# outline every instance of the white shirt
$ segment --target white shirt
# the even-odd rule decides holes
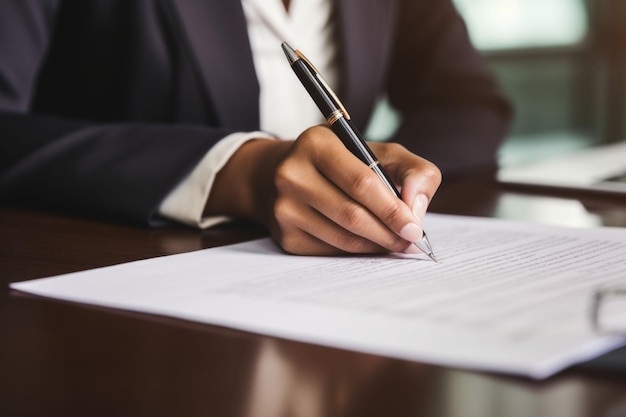
[[[226,217],[203,217],[203,211],[216,175],[241,145],[250,139],[261,138],[295,139],[306,128],[323,122],[324,118],[288,64],[281,47],[283,40],[301,51],[315,64],[331,87],[335,89],[338,79],[338,73],[331,15],[332,9],[330,0],[291,0],[288,13],[281,0],[241,0],[246,20],[255,69],[260,87],[259,107],[261,131],[234,133],[224,138],[209,151],[196,167],[163,201],[159,209],[161,215],[195,227],[206,228],[230,219]]]

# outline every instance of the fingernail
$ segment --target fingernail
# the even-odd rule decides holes
[[[417,224],[413,223],[407,223],[400,231],[400,236],[406,240],[410,242],[415,242],[421,239],[423,233],[421,228]]]
[[[428,198],[423,194],[419,194],[414,198],[412,205],[412,209],[413,213],[418,219],[422,220],[425,215],[428,205]]]

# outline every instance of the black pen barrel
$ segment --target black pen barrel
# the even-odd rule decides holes
[[[331,128],[350,152],[373,170],[385,184],[396,196],[400,198],[400,194],[388,175],[380,165],[374,154],[351,121],[346,117],[346,113],[332,121]],[[334,100],[331,93],[320,83],[315,74],[303,60],[297,60],[292,65],[293,70],[311,97],[318,107],[325,118],[329,119],[334,113],[340,109]]]
[[[390,177],[383,168],[367,144],[353,124],[352,121],[342,117],[335,122],[331,127],[333,131],[340,139],[347,148],[358,158],[373,170],[387,187],[399,198],[402,198]]]
[[[334,111],[338,109],[337,106],[332,98],[330,93],[323,87],[314,74],[302,60],[298,60],[292,64],[292,69],[316,104],[325,118],[328,118]]]

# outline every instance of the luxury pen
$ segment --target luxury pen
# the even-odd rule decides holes
[[[312,63],[298,50],[294,50],[288,43],[282,42],[282,48],[293,70],[320,110],[333,131],[353,154],[372,169],[377,175],[394,194],[397,198],[401,199],[401,195],[367,144],[351,121],[348,113],[341,102]],[[438,262],[425,232],[423,232],[422,238],[413,244],[430,257],[433,261]]]

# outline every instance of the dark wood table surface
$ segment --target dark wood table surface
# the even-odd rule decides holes
[[[467,371],[306,344],[219,327],[154,316],[43,299],[8,290],[9,283],[141,259],[190,251],[265,236],[264,231],[249,224],[232,224],[202,232],[174,226],[157,229],[144,229],[23,209],[5,207],[0,210],[0,416],[372,416],[527,417],[550,416],[626,416],[626,350],[622,349],[593,361],[573,367],[541,382],[508,375]],[[504,188],[478,177],[444,185],[431,206],[432,212],[517,219],[581,227],[600,225],[626,227],[626,202],[624,198],[566,192]]]

